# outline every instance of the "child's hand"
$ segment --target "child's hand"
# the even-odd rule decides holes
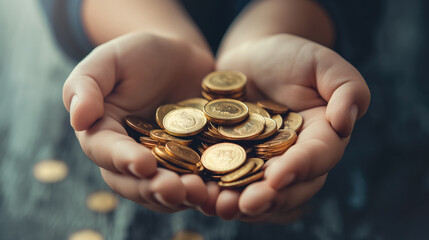
[[[370,93],[364,80],[356,69],[334,52],[320,45],[304,39],[285,34],[270,37],[246,44],[221,56],[217,64],[217,69],[232,69],[241,71],[247,75],[249,79],[248,95],[249,99],[269,98],[286,105],[293,111],[299,112],[304,117],[304,125],[296,143],[285,154],[267,161],[264,181],[251,184],[244,191],[222,190],[219,194],[216,204],[216,213],[223,218],[236,218],[246,221],[281,221],[285,217],[283,213],[304,203],[320,190],[323,185],[329,170],[340,160],[347,144],[356,119],[362,116],[367,110],[370,99]]]
[[[136,142],[128,136],[123,126],[123,117],[129,114],[139,115],[149,119],[153,118],[156,108],[164,103],[176,102],[185,98],[198,96],[200,92],[200,80],[213,69],[213,62],[212,57],[209,53],[178,40],[169,39],[143,33],[132,33],[113,40],[102,45],[97,48],[72,71],[64,86],[63,99],[66,108],[70,113],[70,120],[82,147],[87,156],[98,165],[107,184],[114,190],[124,197],[142,204],[153,210],[170,212],[182,209],[184,203],[188,205],[199,205],[206,201],[208,195],[206,187],[201,178],[195,175],[186,175],[180,176],[170,171],[156,168],[156,160],[148,149]]]

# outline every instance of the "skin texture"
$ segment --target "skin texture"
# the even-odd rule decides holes
[[[329,17],[316,3],[304,0],[274,0],[256,1],[248,6],[229,29],[221,45],[215,61],[199,31],[179,5],[172,0],[152,1],[95,1],[85,1],[83,8],[83,20],[89,36],[98,47],[74,69],[65,83],[63,93],[64,105],[70,113],[70,120],[82,148],[88,157],[99,166],[104,179],[111,188],[122,196],[155,211],[166,212],[176,212],[190,207],[197,209],[207,215],[216,215],[225,219],[238,219],[242,221],[288,223],[304,213],[302,205],[321,189],[329,171],[340,160],[347,145],[356,119],[366,113],[370,97],[365,81],[356,69],[334,52],[324,46],[333,46],[334,32]],[[222,190],[214,182],[204,183],[200,177],[193,175],[178,175],[168,170],[156,167],[156,161],[150,152],[127,135],[122,123],[123,116],[130,114],[136,114],[150,119],[159,105],[199,96],[201,78],[215,69],[230,69],[242,71],[250,78],[247,91],[249,100],[269,98],[286,105],[293,111],[299,112],[304,117],[304,125],[295,145],[284,154],[268,161],[265,167],[265,176],[263,180],[252,184],[243,190]]]

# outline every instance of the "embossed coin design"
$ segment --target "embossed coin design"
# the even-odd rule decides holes
[[[198,109],[186,107],[186,108],[175,109],[170,112],[164,117],[163,124],[166,131],[167,132],[172,135],[182,137],[195,135],[204,130],[207,120],[203,113]]]
[[[255,113],[259,114],[264,117],[268,117],[269,119],[270,115],[270,114],[264,109],[257,105],[253,103],[248,102],[244,102],[248,108],[249,109],[249,113]]]
[[[217,124],[231,125],[243,121],[248,115],[248,109],[246,105],[240,101],[232,99],[218,99],[212,101],[208,103],[204,106],[204,113],[209,120]]]
[[[163,124],[163,120],[166,114],[167,114],[171,111],[175,109],[181,108],[182,107],[176,104],[165,104],[167,105],[163,105],[157,108],[155,115],[155,117],[156,121],[161,128],[164,128]]]
[[[291,112],[290,112],[284,120],[284,128],[287,129],[291,129],[297,132],[301,129],[303,123],[303,119],[301,115],[297,113]]]
[[[159,129],[155,129],[150,132],[150,137],[154,139],[159,141],[161,143],[166,143],[169,141],[173,141],[178,143],[182,145],[189,145],[192,141],[192,139],[187,139],[175,137],[169,134],[163,130]]]
[[[221,181],[217,184],[220,184],[218,185],[224,188],[235,188],[247,185],[260,179],[263,178],[264,174],[264,171],[260,171],[260,172],[254,174],[247,177],[243,179],[232,182],[225,182]]]
[[[168,142],[165,146],[166,152],[172,156],[173,156],[188,162],[191,163],[195,164],[200,161],[200,157],[195,151],[188,147],[184,146],[181,145],[174,142]]]
[[[247,81],[247,77],[243,73],[235,71],[217,71],[211,73],[204,78],[202,82],[202,89],[222,94],[223,93],[229,93],[239,91],[245,87]]]
[[[251,113],[247,119],[241,123],[237,125],[219,126],[218,130],[221,135],[226,139],[233,140],[249,140],[257,137],[260,133],[264,131],[265,125],[265,119],[261,116],[257,114]]]
[[[205,151],[201,157],[201,162],[204,167],[210,171],[214,173],[227,173],[233,171],[242,165],[246,160],[246,153],[244,149],[239,145],[232,143],[220,143],[211,146]]]
[[[245,164],[236,170],[232,172],[221,177],[221,181],[226,182],[232,182],[237,180],[248,174],[250,172],[251,172],[255,165],[255,162],[251,161],[247,161]]]

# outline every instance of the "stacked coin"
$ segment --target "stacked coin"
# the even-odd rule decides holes
[[[167,168],[180,174],[192,173],[201,175],[206,181],[217,181],[220,186],[226,188],[231,188],[244,186],[263,177],[264,173],[263,169],[264,161],[283,153],[295,143],[303,122],[302,117],[296,113],[288,112],[288,107],[269,100],[261,100],[256,103],[246,102],[230,98],[218,98],[221,87],[227,94],[242,92],[245,98],[244,93],[246,78],[242,73],[228,71],[226,72],[214,72],[205,77],[202,84],[204,92],[212,94],[213,98],[197,98],[187,99],[175,104],[168,104],[158,107],[155,116],[155,121],[161,129],[155,129],[153,125],[136,116],[126,116],[125,121],[126,125],[136,133],[143,135],[138,138],[141,144],[151,149],[160,166]],[[217,75],[224,75],[230,77],[221,77]],[[240,77],[232,77],[228,75],[238,76]]]
[[[204,78],[201,83],[202,89],[202,96],[209,101],[222,98],[227,98],[231,99],[244,100],[245,96],[247,77],[243,73],[235,71],[217,71],[211,73]]]

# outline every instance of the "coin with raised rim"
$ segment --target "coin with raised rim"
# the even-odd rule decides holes
[[[197,167],[196,166],[195,164],[191,164],[183,160],[169,154],[164,146],[159,145],[153,148],[153,149],[156,154],[164,160],[174,165],[187,169],[194,171],[195,171]]]
[[[257,103],[257,105],[261,107],[274,114],[282,114],[288,111],[288,107],[282,104],[275,102],[271,100],[266,99],[264,100],[259,100]]]
[[[279,130],[283,125],[283,119],[280,114],[276,114],[271,117],[276,123],[277,125],[277,130]]]
[[[183,107],[190,107],[195,108],[199,110],[203,111],[203,109],[204,105],[208,103],[208,100],[201,98],[190,98],[192,99],[187,99],[182,101],[178,103],[177,104]]]
[[[171,111],[182,107],[176,104],[164,104],[166,105],[159,106],[156,111],[155,116],[156,121],[161,128],[164,128],[163,124],[163,120],[166,115]]]
[[[204,107],[204,113],[209,120],[217,124],[230,125],[243,121],[248,115],[248,109],[246,105],[242,102],[237,100],[231,99],[218,99],[208,102]]]
[[[203,80],[201,85],[204,90],[222,94],[223,93],[229,93],[241,91],[245,86],[247,81],[247,77],[243,73],[236,71],[216,71],[207,75]]]
[[[249,158],[248,161],[253,161],[255,163],[254,167],[251,172],[250,172],[246,175],[252,175],[252,174],[257,172],[262,169],[262,166],[263,168],[265,162],[262,159],[258,158]]]
[[[253,161],[247,161],[245,164],[236,170],[232,172],[221,177],[221,181],[226,182],[232,182],[238,180],[252,171],[252,170],[255,166],[255,162]]]
[[[270,118],[265,118],[265,127],[263,132],[255,138],[253,139],[255,140],[259,140],[267,138],[273,135],[278,130],[276,121]]]
[[[295,131],[295,132],[299,132],[299,131],[301,128],[303,123],[303,119],[301,115],[297,113],[293,112],[291,112],[285,117],[284,122],[284,128],[287,129],[291,129]]]
[[[166,143],[169,141],[173,141],[183,145],[189,145],[192,141],[192,139],[188,139],[180,138],[173,136],[169,134],[165,131],[160,129],[155,129],[150,131],[150,137],[162,143]]]
[[[226,139],[233,140],[249,140],[254,138],[260,135],[260,133],[264,131],[265,125],[265,118],[258,114],[251,113],[247,119],[241,123],[237,125],[219,126],[218,129],[219,133]]]
[[[264,177],[264,171],[260,171],[243,179],[232,182],[221,182],[223,181],[218,182],[218,184],[220,187],[227,188],[235,188],[244,186],[254,182]]]
[[[194,172],[188,169],[185,169],[178,166],[173,165],[166,161],[155,152],[155,148],[154,147],[151,151],[154,156],[157,160],[157,162],[166,168],[175,172],[185,174],[192,173]]]
[[[200,160],[200,156],[192,149],[174,142],[169,142],[165,145],[165,149],[167,153],[174,157],[176,157],[187,162],[195,164],[199,162]]]
[[[129,115],[125,117],[125,123],[131,128],[145,135],[149,136],[150,130],[154,129],[153,125],[147,122],[142,118],[138,116],[134,115]]]
[[[197,109],[188,107],[183,107],[185,108],[176,109],[169,112],[164,118],[163,123],[165,131],[170,134],[174,136],[184,137],[196,135],[203,130],[207,122],[207,120],[203,112]]]
[[[241,166],[246,160],[246,153],[244,149],[239,145],[232,143],[218,143],[206,149],[206,150],[201,157],[201,162],[206,169],[212,172],[221,174],[226,173],[233,171]]]
[[[249,109],[249,113],[255,113],[259,114],[264,117],[268,117],[269,119],[270,115],[266,110],[255,104],[250,102],[244,102],[248,108]]]

